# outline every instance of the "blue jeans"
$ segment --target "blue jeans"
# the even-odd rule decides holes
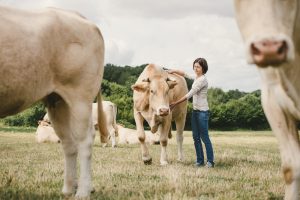
[[[207,161],[212,162],[214,162],[214,156],[212,144],[210,138],[209,139],[208,129],[209,111],[193,111],[192,114],[192,122],[191,120],[194,144],[196,152],[197,159],[196,163],[204,164],[204,158],[202,146],[202,141],[205,145],[206,151]]]

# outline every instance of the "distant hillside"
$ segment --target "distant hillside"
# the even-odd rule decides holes
[[[259,90],[248,93],[237,90],[232,90],[225,92],[219,88],[208,88],[208,99],[210,110],[210,114],[209,125],[211,129],[224,130],[247,129],[259,130],[260,129],[269,129],[269,126],[262,109],[260,98],[261,95]],[[113,102],[117,105],[118,109],[117,122],[125,125],[125,126],[133,128],[135,127],[135,123],[133,115],[133,106],[131,85],[135,83],[138,77],[145,67],[146,64],[134,67],[128,66],[118,66],[110,64],[105,65],[104,77],[101,88],[104,100],[109,100]],[[8,117],[0,120],[0,124],[3,123],[12,126],[37,126],[37,121],[40,120],[45,113],[45,109],[42,103],[38,103],[20,114]],[[192,105],[191,100],[188,104],[188,111],[185,129],[190,131],[191,127],[191,121]],[[189,89],[191,86],[193,80],[187,80]]]

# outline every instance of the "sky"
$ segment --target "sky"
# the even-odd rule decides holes
[[[103,35],[105,43],[105,63],[109,63],[122,66],[138,66],[143,64],[152,63],[169,68],[182,70],[193,76],[192,62],[197,58],[202,57],[208,61],[208,71],[206,75],[209,83],[209,87],[218,87],[225,91],[238,89],[240,91],[251,92],[260,88],[260,80],[255,66],[246,64],[244,45],[234,18],[233,0],[126,0],[15,0],[0,0],[0,5],[6,5],[18,8],[38,10],[47,7],[56,7],[79,12],[91,21],[97,24]]]

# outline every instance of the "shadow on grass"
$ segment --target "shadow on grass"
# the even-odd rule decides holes
[[[216,160],[215,163],[215,168],[220,168],[227,169],[238,166],[241,166],[245,164],[250,165],[257,166],[261,163],[259,162],[254,160],[244,159],[227,159],[229,158],[222,160]],[[192,161],[188,161],[190,162],[184,162],[183,165],[188,166],[192,166],[196,163]]]
[[[0,188],[0,199],[3,200],[21,200],[19,199],[26,200],[49,200],[64,199],[62,195],[58,193],[42,194],[37,194],[33,191],[28,191],[23,189],[9,188]]]
[[[226,161],[215,161],[215,165],[214,168],[219,168],[228,169],[233,167],[236,166],[238,161],[236,160],[232,162],[230,161],[224,160]],[[195,162],[193,161],[190,161],[186,162],[182,162],[182,165],[187,166],[192,166],[194,167]],[[205,166],[206,165],[202,166],[205,167]]]
[[[268,200],[283,200],[284,198],[285,197],[281,195],[279,196],[275,196],[275,194],[271,192],[269,192],[268,195],[268,197],[269,195]]]

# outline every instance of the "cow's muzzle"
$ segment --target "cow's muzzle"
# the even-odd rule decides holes
[[[278,66],[285,62],[287,60],[288,46],[287,42],[284,40],[277,40],[273,39],[271,40],[264,40],[253,42],[250,45],[250,51],[255,64],[260,67],[274,66]]]
[[[170,111],[170,109],[168,108],[160,108],[158,111],[158,115],[161,116],[165,116],[169,115]]]

